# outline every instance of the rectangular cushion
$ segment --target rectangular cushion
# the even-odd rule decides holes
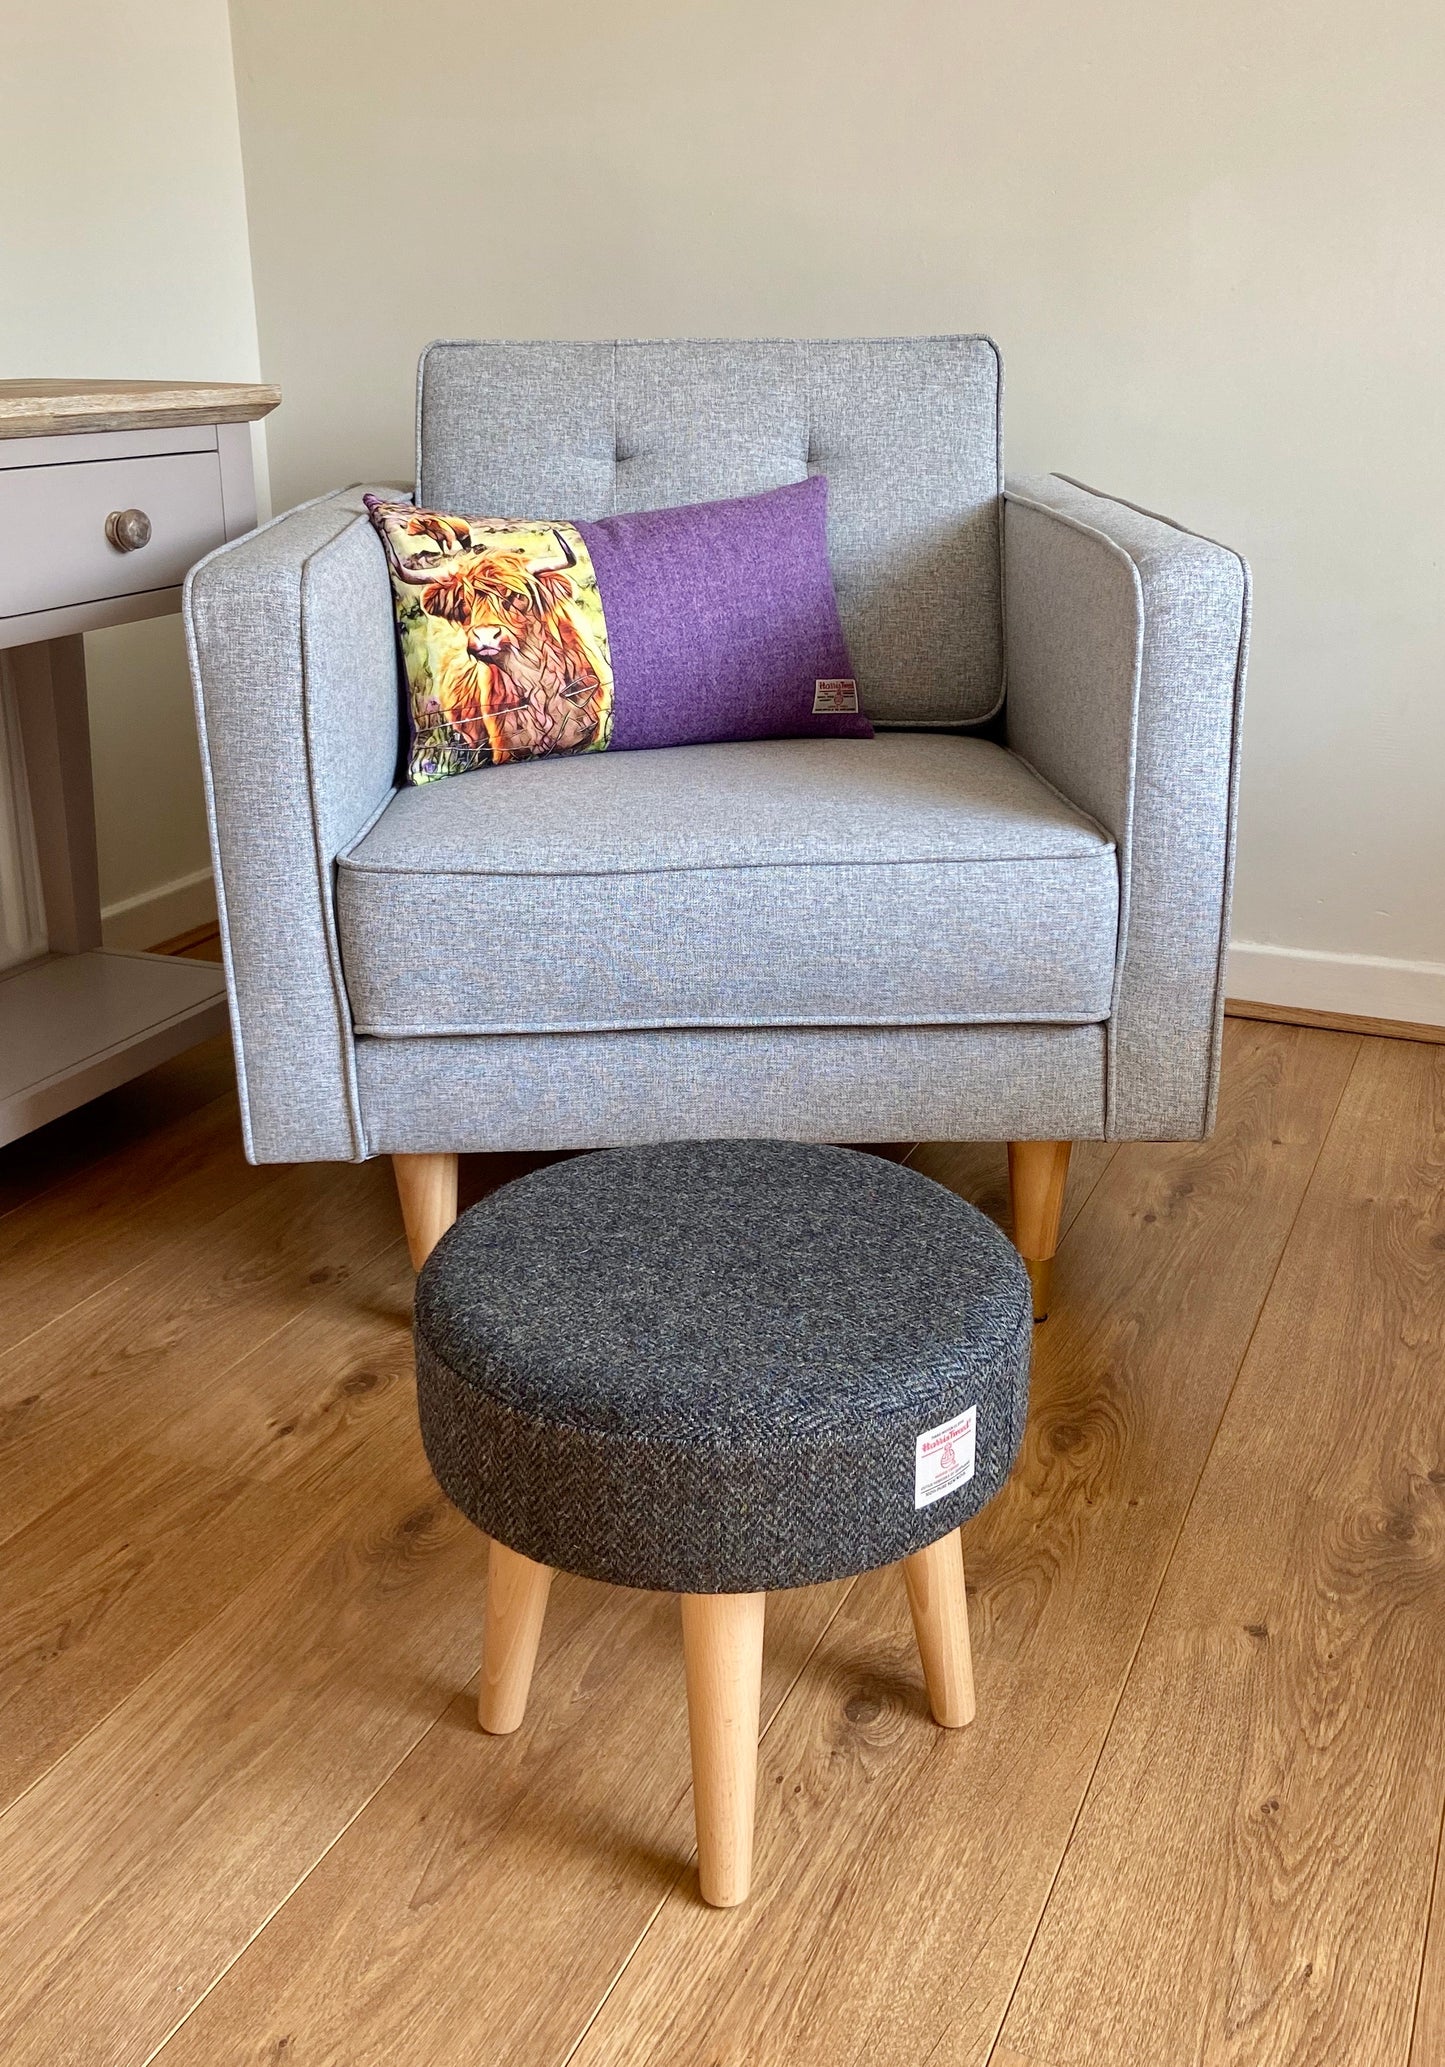
[[[829,480],[829,551],[839,606],[864,709],[875,722],[943,726],[976,722],[997,710],[1002,697],[1001,548],[1001,368],[996,346],[981,336],[838,340],[530,342],[440,342],[427,348],[419,369],[417,496],[428,507],[465,513],[581,519],[755,493],[822,472]]]
[[[1118,928],[1114,842],[999,745],[945,734],[898,734],[868,740],[771,741],[512,764],[401,792],[338,864],[338,910],[345,977],[357,1032],[380,1037],[634,1028],[1100,1021],[1109,1012]]]

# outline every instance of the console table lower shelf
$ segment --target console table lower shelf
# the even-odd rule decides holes
[[[227,1028],[225,981],[218,965],[162,955],[98,949],[84,953],[52,955],[0,977],[0,1146],[12,1140]]]

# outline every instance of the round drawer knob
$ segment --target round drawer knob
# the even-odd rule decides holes
[[[151,521],[145,511],[138,508],[110,512],[105,523],[105,535],[115,550],[125,553],[140,549],[149,543],[152,533]]]

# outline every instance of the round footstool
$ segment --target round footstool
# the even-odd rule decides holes
[[[512,1181],[461,1217],[435,1247],[417,1282],[415,1329],[420,1419],[427,1455],[443,1491],[491,1540],[480,1706],[482,1727],[504,1733],[520,1724],[553,1570],[681,1595],[702,1895],[723,1907],[744,1899],[750,1876],[764,1594],[902,1562],[934,1718],[952,1727],[972,1720],[973,1691],[958,1527],[1000,1488],[1022,1440],[1033,1320],[1029,1280],[1016,1250],[979,1211],[916,1171],[858,1151],[778,1142],[720,1141],[600,1151]]]

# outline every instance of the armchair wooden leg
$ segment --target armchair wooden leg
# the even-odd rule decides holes
[[[1056,1250],[1071,1149],[1069,1141],[1025,1141],[1008,1143],[1008,1153],[1014,1242],[1024,1260],[1033,1288],[1033,1310],[1036,1323],[1047,1317],[1054,1254]]]
[[[944,1727],[957,1728],[971,1723],[975,1715],[975,1699],[960,1532],[955,1529],[942,1539],[903,1560],[903,1574],[934,1720]]]
[[[734,1907],[746,1899],[750,1886],[755,1800],[765,1594],[682,1595],[681,1602],[700,1888],[704,1900],[712,1906]]]
[[[457,1217],[458,1187],[458,1157],[454,1153],[394,1154],[392,1160],[413,1268],[419,1271],[433,1247]]]
[[[523,1719],[553,1573],[552,1569],[510,1549],[493,1539],[489,1550],[486,1611],[477,1713],[482,1729],[492,1734],[509,1734],[519,1727]]]

